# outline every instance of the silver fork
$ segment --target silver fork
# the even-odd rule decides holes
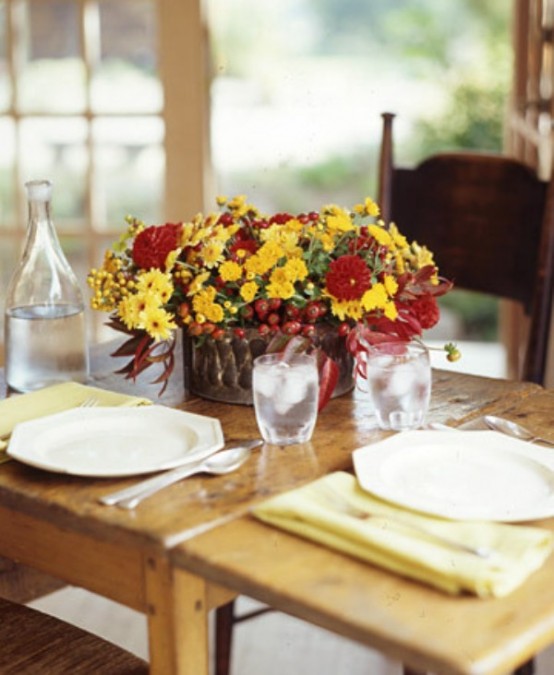
[[[90,397],[86,399],[76,407],[82,408],[86,408],[93,407],[97,406],[99,402],[97,398],[95,397]]]
[[[381,514],[357,507],[352,504],[342,495],[329,485],[323,484],[324,491],[331,500],[334,506],[339,509],[342,513],[361,520],[368,520],[373,518],[382,520],[386,520],[396,523],[425,535],[425,536],[451,548],[456,550],[474,555],[480,558],[489,558],[493,553],[492,549],[485,547],[476,547],[470,546],[436,533],[422,526],[396,516],[388,514]]]

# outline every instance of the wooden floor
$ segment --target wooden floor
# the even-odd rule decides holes
[[[401,675],[401,669],[399,664],[386,659],[376,652],[280,613],[272,612],[238,626],[235,633],[233,668],[232,675],[281,675],[285,673],[289,675]],[[44,611],[63,618],[100,635],[124,647],[142,657],[147,659],[146,622],[142,615],[105,599],[77,588],[66,588],[30,604]],[[554,647],[538,656],[536,675],[554,675]],[[240,602],[243,609],[255,606],[250,600],[241,597]]]

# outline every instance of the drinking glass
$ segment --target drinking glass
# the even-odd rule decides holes
[[[276,445],[287,445],[309,441],[316,423],[317,415],[319,387],[317,363],[315,357],[304,354],[297,354],[284,358],[279,352],[260,356],[254,360],[252,384],[254,407],[258,426],[263,439],[268,443]]]
[[[401,430],[414,429],[422,426],[428,409],[431,390],[431,369],[429,353],[426,347],[418,343],[396,343],[381,343],[371,347],[367,354],[367,379],[370,393],[379,427],[386,430]]]

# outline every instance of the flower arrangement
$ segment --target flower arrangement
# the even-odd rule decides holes
[[[207,215],[199,214],[188,222],[149,226],[128,216],[126,233],[107,251],[101,268],[91,270],[87,281],[93,290],[92,308],[110,313],[109,326],[130,336],[114,355],[132,357],[119,372],[133,378],[156,361],[164,366],[157,382],[165,386],[174,364],[173,352],[177,329],[184,328],[195,340],[219,340],[230,331],[240,338],[247,328],[255,328],[261,336],[297,336],[309,341],[319,323],[334,326],[355,356],[365,349],[364,344],[385,340],[410,340],[437,323],[440,314],[435,297],[447,292],[453,284],[439,277],[432,253],[424,246],[408,241],[394,224],[385,224],[379,217],[379,206],[370,198],[350,209],[331,204],[311,213],[264,215],[241,195],[230,199],[218,197],[218,210]],[[454,345],[444,347],[452,361],[459,356]]]

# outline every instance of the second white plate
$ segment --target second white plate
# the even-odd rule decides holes
[[[554,516],[554,452],[492,431],[412,431],[397,434],[377,443],[356,450],[353,454],[355,471],[360,485],[368,491],[384,499],[419,511],[452,519],[514,522],[538,519]]]
[[[84,476],[105,477],[129,476],[163,470],[204,458],[224,446],[224,438],[219,420],[162,406],[153,405],[136,407],[106,407],[74,409],[16,425],[8,446],[8,454],[21,462],[46,470]]]

